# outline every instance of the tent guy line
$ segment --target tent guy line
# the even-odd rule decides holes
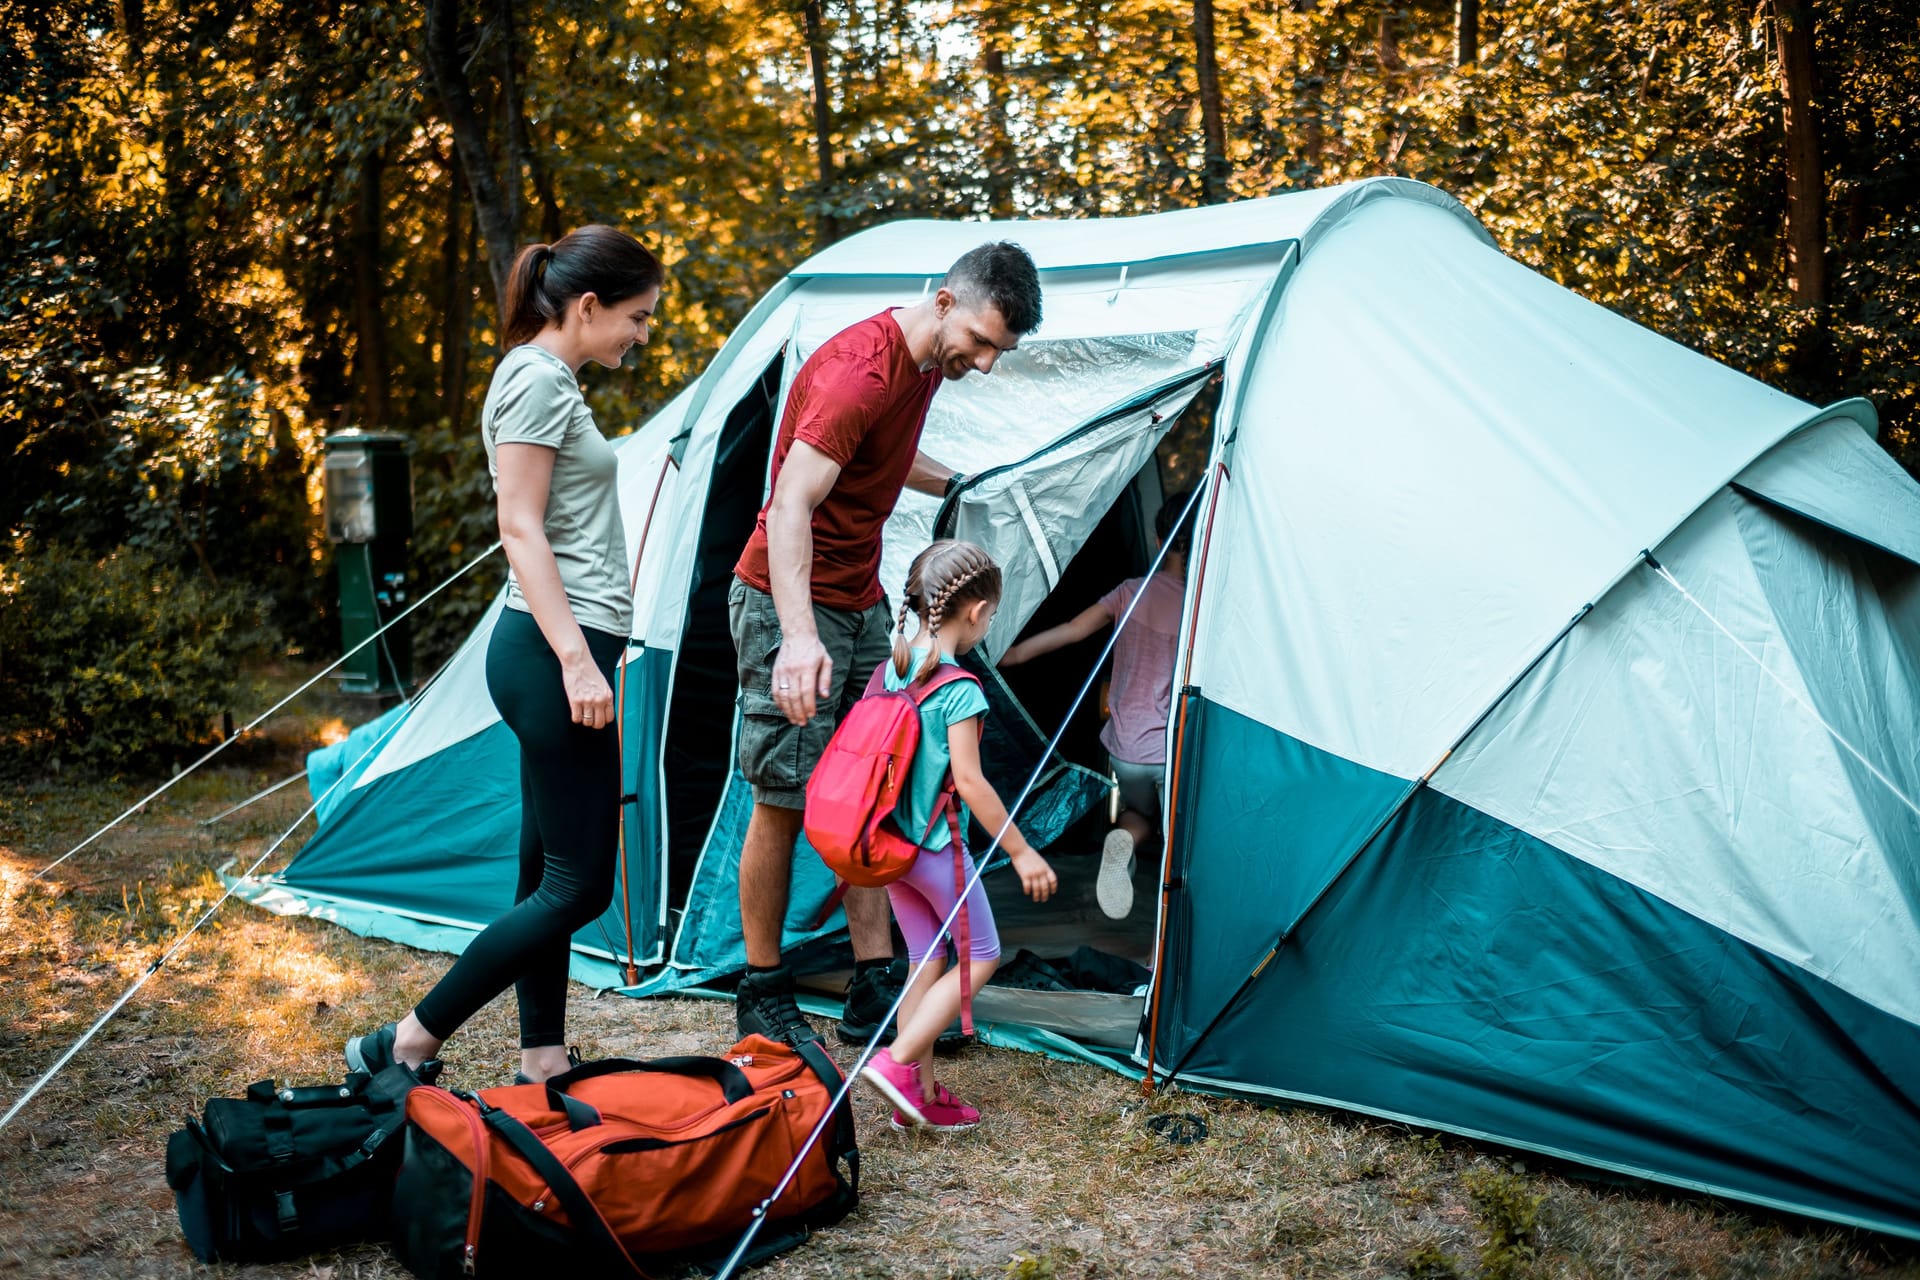
[[[449,577],[280,701],[207,752],[184,770],[174,776],[68,851],[35,873],[33,879],[40,879],[153,800],[170,789],[297,698],[413,612],[500,549],[501,544],[497,541]]]
[[[251,796],[208,818],[200,820],[200,826],[211,826],[265,798],[307,777],[309,773],[305,768],[297,773],[265,788]]]
[[[939,925],[929,945],[929,954],[942,947],[967,899],[987,871],[1008,830],[1054,758],[1062,740],[1145,594],[1136,591],[1116,622],[1055,731],[987,849],[982,853],[964,889]],[[906,995],[917,978],[920,966],[915,964],[831,1101],[773,1190],[755,1210],[753,1218],[729,1257],[715,1275],[714,1280],[730,1280],[766,1221],[767,1212],[788,1187],[859,1078],[860,1072],[880,1047],[881,1037],[893,1022]],[[1213,472],[1209,471],[1189,496],[1181,515],[1162,541],[1144,577],[1151,579],[1160,569],[1177,533],[1192,517],[1201,496],[1212,490]]]
[[[230,878],[226,891],[197,919],[173,940],[166,950],[147,967],[127,990],[30,1086],[14,1102],[0,1119],[0,1131],[4,1129],[48,1083],[56,1077],[130,1000],[235,894],[238,885],[254,874],[320,807],[331,793],[352,775],[349,768],[304,810],[239,877]],[[354,763],[359,764],[380,747],[408,718],[403,714],[370,745]],[[421,691],[434,682],[430,679]]]
[[[1649,567],[1709,621],[1793,701],[1802,708],[1841,746],[1847,751],[1911,811],[1920,817],[1920,806],[1829,721],[1799,692],[1767,665],[1765,661],[1709,610],[1663,565],[1648,550],[1642,555]]]

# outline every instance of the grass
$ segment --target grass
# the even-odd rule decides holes
[[[1881,1237],[1779,1218],[1644,1186],[1606,1185],[1515,1161],[1509,1153],[1355,1117],[1176,1093],[1142,1097],[1137,1085],[1085,1066],[974,1048],[952,1064],[953,1085],[988,1111],[982,1130],[961,1140],[900,1137],[878,1104],[860,1095],[864,1203],[854,1216],[762,1273],[771,1277],[1015,1277],[1024,1280],[1092,1280],[1096,1277],[1748,1277],[1920,1279],[1920,1249]],[[161,1167],[166,1134],[210,1095],[237,1095],[254,1079],[337,1080],[344,1036],[402,1013],[443,969],[447,959],[229,902],[0,1137],[0,1277],[248,1275],[269,1280],[386,1280],[406,1274],[382,1247],[369,1246],[274,1266],[211,1268],[196,1264],[181,1241]],[[14,777],[0,786],[0,1105],[10,1105],[222,891],[213,868],[229,857],[256,858],[307,806],[305,788],[294,786],[209,829],[198,821],[302,768],[304,751],[371,710],[317,696],[313,708],[237,745],[40,881],[33,874],[158,783],[146,778]],[[570,1032],[590,1056],[713,1052],[731,1043],[731,1008],[711,1001],[629,1001],[574,989]],[[451,1083],[501,1084],[514,1068],[511,998],[494,1003],[455,1041]],[[1193,1116],[1206,1126],[1205,1139],[1179,1146]],[[299,834],[268,865],[282,865],[298,846]]]

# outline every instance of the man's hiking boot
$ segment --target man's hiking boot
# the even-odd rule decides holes
[[[836,1028],[837,1037],[843,1044],[863,1046],[873,1039],[887,1013],[901,994],[903,979],[895,976],[892,966],[875,965],[864,969],[856,969],[846,988],[842,1017]],[[896,1030],[895,1021],[888,1021],[878,1041],[883,1045],[892,1044]]]
[[[835,1028],[837,1038],[844,1046],[863,1047],[872,1040],[876,1029],[902,991],[910,964],[896,957],[888,966],[856,971],[849,981],[844,1000],[842,1018]],[[963,1034],[957,1016],[936,1041],[935,1051],[944,1054],[956,1053],[968,1043],[969,1037]],[[882,1045],[889,1045],[894,1041],[898,1017],[888,1022],[878,1041]]]
[[[798,1008],[792,971],[783,966],[770,972],[750,972],[742,978],[736,990],[736,1025],[740,1035],[756,1034],[795,1046],[818,1039],[818,1035]]]

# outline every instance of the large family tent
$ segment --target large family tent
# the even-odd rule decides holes
[[[756,306],[697,382],[621,444],[627,537],[641,564],[624,718],[630,773],[625,865],[612,910],[576,940],[583,977],[644,992],[721,979],[741,966],[733,870],[749,801],[731,761],[738,716],[724,602],[730,569],[764,493],[770,440],[794,369],[848,322],[924,296],[955,256],[990,236],[1019,240],[1041,267],[1047,320],[995,374],[943,388],[923,447],[969,477],[943,504],[908,493],[888,529],[884,584],[897,594],[908,556],[935,531],[983,541],[1010,573],[981,669],[1020,635],[1145,567],[1147,524],[1173,476],[1168,441],[1185,431],[1188,474],[1202,479],[1169,738],[1170,839],[1118,951],[1152,963],[1145,995],[1126,995],[1125,1065],[1163,1081],[1351,1109],[1769,1206],[1920,1237],[1920,491],[1874,444],[1872,410],[1856,401],[1820,411],[1596,307],[1502,255],[1468,211],[1432,187],[1384,180],[1126,220],[887,224],[816,254]],[[245,887],[265,904],[452,951],[510,899],[516,814],[515,745],[489,704],[480,669],[491,615],[423,698],[347,771],[322,828],[284,873]],[[1029,813],[1060,850],[1103,818],[1099,757],[1077,745],[1042,770]],[[1017,667],[993,681],[1013,770],[1038,762],[1071,677],[1025,678]],[[837,930],[814,928],[827,879],[804,854],[788,932],[797,953]]]

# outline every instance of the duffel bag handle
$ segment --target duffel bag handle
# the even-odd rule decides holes
[[[278,1086],[274,1080],[257,1081],[248,1086],[246,1097],[250,1102],[265,1105],[277,1102],[288,1108],[302,1108],[320,1106],[337,1106],[366,1094],[372,1078],[365,1072],[349,1072],[341,1084],[320,1086]]]
[[[702,1056],[681,1056],[644,1060],[613,1058],[585,1063],[545,1082],[552,1110],[572,1113],[560,1099],[571,1086],[584,1080],[626,1072],[647,1072],[704,1077],[715,1081],[721,1089],[726,1102],[731,1105],[753,1097],[755,1091],[753,1085],[738,1067],[726,1059]]]

